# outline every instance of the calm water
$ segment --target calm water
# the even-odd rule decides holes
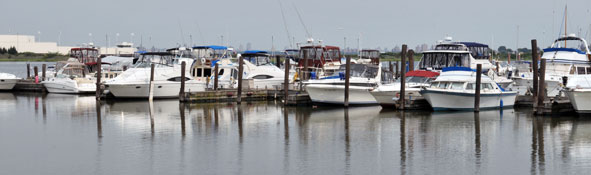
[[[45,95],[0,93],[0,174],[476,174],[587,174],[591,169],[591,120],[575,117],[552,118],[531,116],[528,111],[508,109],[501,111],[485,111],[476,116],[471,112],[438,113],[382,111],[380,107],[358,107],[347,110],[336,108],[285,108],[274,102],[249,103],[238,106],[234,104],[203,104],[180,106],[177,100],[155,101],[152,106],[144,101],[104,102],[98,105],[92,96],[81,96],[49,94]]]

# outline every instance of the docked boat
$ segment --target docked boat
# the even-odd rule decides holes
[[[349,104],[354,105],[373,105],[377,104],[376,99],[370,94],[370,90],[378,86],[381,80],[381,64],[376,65],[374,64],[350,64],[349,93]],[[325,77],[317,80],[313,79],[304,82],[305,88],[313,103],[336,104],[344,104],[345,75],[346,65],[341,65],[339,71],[330,77]]]
[[[435,79],[441,73],[431,71],[417,70],[415,71],[410,71],[405,74],[406,77],[405,82],[405,96],[412,100],[415,99],[424,99],[419,92],[422,87],[426,87],[430,85],[431,81]],[[379,104],[383,107],[394,107],[400,96],[400,81],[392,83],[386,84],[381,85],[375,89],[370,91],[371,94]]]
[[[19,79],[19,78],[12,74],[6,73],[0,73],[0,90],[12,90],[14,86],[15,86]]]
[[[59,68],[57,72],[54,77],[48,79],[42,82],[42,83],[49,93],[58,93],[75,94],[92,93],[96,92],[96,79],[88,75],[89,73],[86,65],[77,61],[68,61],[66,62],[58,62],[55,67]]]
[[[297,68],[298,76],[301,80],[307,80],[312,78],[311,76],[312,72],[317,76],[314,78],[321,78],[327,76],[331,76],[335,74],[340,69],[342,56],[339,47],[333,46],[326,46],[321,42],[315,43],[313,39],[309,39],[304,45],[300,47],[298,64]]]
[[[591,113],[591,75],[574,75],[568,77],[568,81],[565,89],[563,89],[577,113]]]
[[[150,94],[150,79],[151,65],[155,64],[154,75],[154,83],[153,98],[178,98],[181,84],[181,63],[186,61],[186,65],[190,65],[194,62],[192,58],[177,57],[169,52],[149,52],[142,55],[133,67],[125,71],[115,78],[106,82],[105,83],[105,87],[109,90],[111,94],[117,98],[148,98]],[[185,92],[196,92],[205,90],[205,83],[197,81],[191,78],[189,69],[185,69]]]
[[[243,79],[252,79],[253,81],[251,88],[256,89],[261,89],[274,88],[281,85],[284,81],[285,74],[283,70],[271,63],[270,56],[266,51],[250,50],[251,51],[246,51],[241,55],[239,59],[243,59],[244,69],[244,74]]]
[[[235,88],[237,84],[236,80],[237,74],[237,64],[233,63],[233,59],[231,49],[225,46],[207,45],[209,46],[197,46],[193,47],[192,53],[196,59],[191,66],[190,71],[192,77],[196,80],[200,82],[206,83],[208,88],[213,88],[214,84],[215,74],[214,70],[217,63],[218,65],[218,88]]]
[[[591,53],[588,47],[587,41],[582,38],[577,37],[573,34],[556,39],[550,48],[543,49],[542,59],[546,59],[545,79],[547,96],[552,97],[558,96],[564,85],[563,82],[563,77],[567,77],[575,75],[582,75],[591,74]],[[533,74],[530,69],[529,71],[520,71],[517,76],[513,76],[517,86],[528,89],[532,87],[533,83]]]
[[[474,110],[476,73],[473,69],[465,67],[449,67],[447,68],[443,68],[442,72],[437,79],[433,81],[429,87],[424,88],[420,92],[423,97],[427,100],[434,110]],[[508,107],[513,106],[517,95],[517,91],[506,91],[486,75],[481,75],[480,102],[480,109],[488,109]]]

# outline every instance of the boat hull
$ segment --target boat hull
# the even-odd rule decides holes
[[[0,90],[12,90],[16,84],[18,80],[19,79],[0,79]]]
[[[42,82],[42,83],[49,93],[54,93],[73,94],[77,94],[92,93],[96,92],[96,84],[92,83],[76,83],[78,82],[71,80],[73,81],[46,81]]]
[[[570,91],[566,91],[566,93],[570,100],[573,106],[577,113],[591,113],[591,101],[588,99],[591,99],[591,91],[587,90],[568,90]]]
[[[474,110],[474,100],[475,94],[467,92],[451,92],[431,90],[422,90],[421,93],[423,96],[429,103],[435,111],[454,110]],[[513,107],[517,93],[518,92],[505,92],[500,94],[498,93],[490,94],[482,93],[480,97],[480,109],[491,109],[509,107]]]
[[[374,90],[369,93],[374,97],[378,104],[379,104],[384,107],[394,107],[399,98],[398,94],[400,93],[399,90],[390,91],[386,91]],[[405,96],[408,99],[414,100],[419,99],[423,99],[419,92],[421,90],[418,88],[409,88],[405,89]]]
[[[147,83],[131,83],[127,84],[107,84],[107,88],[114,97],[119,98],[149,98],[150,85]],[[180,83],[168,82],[154,82],[153,98],[178,98],[180,89]],[[194,92],[205,91],[205,83],[197,83],[185,82],[185,92]]]
[[[331,104],[344,104],[344,85],[334,85],[316,84],[306,85],[306,89],[310,97],[312,102],[316,103]],[[367,87],[349,86],[349,104],[354,105],[376,105],[378,104],[375,98],[368,92],[372,87]]]

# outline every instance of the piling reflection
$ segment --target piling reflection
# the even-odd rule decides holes
[[[481,141],[480,134],[481,136],[480,129],[480,114],[479,112],[475,112],[474,115],[474,127],[475,135],[474,133],[475,139],[474,138],[475,144],[475,150],[476,166],[479,167],[481,163],[481,152],[482,150],[481,145]]]
[[[101,106],[101,102],[97,100],[95,105],[96,107],[96,119],[97,131],[97,135],[100,141],[103,135],[102,134],[102,121],[101,116],[102,118]]]
[[[400,154],[400,173],[404,175],[405,174],[406,174],[406,150],[406,116],[404,111],[401,111],[400,114]]]
[[[179,103],[179,109],[181,124],[181,130],[182,136],[185,136],[186,135],[185,122],[185,103]]]
[[[344,110],[344,120],[345,142],[345,170],[346,168],[345,174],[351,174],[350,170],[351,164],[351,148],[350,141],[351,143],[349,131],[350,133],[349,126],[349,110],[350,109],[346,108]]]

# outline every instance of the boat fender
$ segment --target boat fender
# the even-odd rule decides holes
[[[503,106],[503,100],[501,98],[500,103],[500,108],[503,108],[504,104]]]

